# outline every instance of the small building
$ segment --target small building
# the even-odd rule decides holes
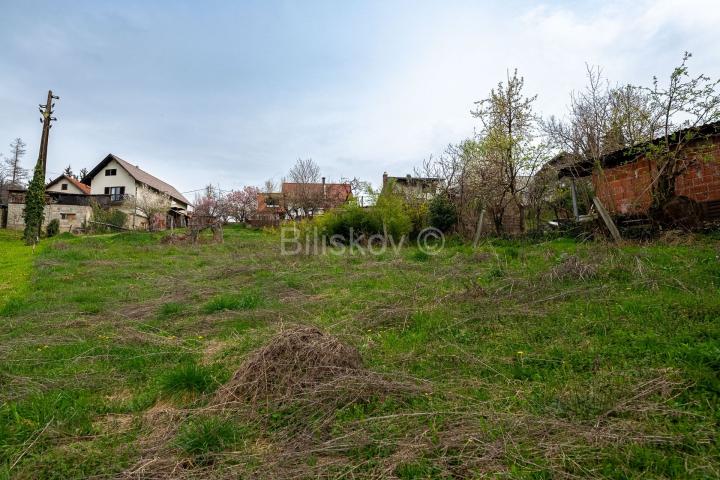
[[[440,179],[433,177],[414,177],[409,174],[403,177],[390,176],[384,171],[382,185],[384,190],[392,183],[394,191],[403,195],[421,199],[429,200],[434,197],[438,193],[440,185]]]
[[[93,204],[97,204],[102,208],[110,208],[110,197],[106,195],[91,195],[84,193],[67,193],[53,189],[46,190],[43,229],[47,227],[48,223],[53,220],[59,220],[60,232],[71,232],[81,228],[91,219]],[[24,220],[25,196],[27,192],[24,188],[9,191],[9,201],[7,211],[7,221],[6,228],[22,230],[25,225]],[[68,189],[72,183],[68,181]]]
[[[647,215],[652,203],[652,184],[657,175],[658,167],[656,161],[647,152],[665,139],[661,138],[643,144],[616,151],[602,157],[598,165],[593,165],[592,161],[580,161],[563,167],[558,176],[576,178],[591,177],[595,190],[595,194],[610,212],[616,215],[627,216]],[[683,130],[675,134],[674,139],[681,138],[688,139],[681,147],[680,154],[687,166],[675,180],[675,194],[679,197],[685,197],[697,203],[703,213],[704,220],[712,220],[720,218],[720,121],[696,128]]]

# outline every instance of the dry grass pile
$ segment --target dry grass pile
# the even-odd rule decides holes
[[[315,327],[300,326],[287,329],[279,333],[265,346],[252,353],[237,371],[232,379],[219,394],[219,399],[225,401],[235,401],[240,400],[252,402],[274,400],[292,397],[326,382],[357,372],[362,369],[362,358],[355,348],[345,344],[333,336],[325,334]]]
[[[398,392],[416,391],[418,387],[411,387],[410,383],[396,381],[364,369],[360,354],[357,349],[314,327],[296,326],[281,331],[268,344],[252,353],[241,366],[230,381],[216,396],[219,403],[247,402],[254,403],[288,404],[305,397],[322,398],[342,398],[342,392],[360,397],[371,396],[381,396]]]
[[[598,273],[597,267],[590,263],[586,262],[574,255],[569,255],[560,263],[552,268],[546,275],[546,279],[551,281],[568,280],[587,280],[596,277]]]
[[[338,410],[353,404],[392,398],[401,401],[417,393],[430,391],[428,387],[416,381],[401,380],[365,369],[360,354],[357,349],[314,327],[296,326],[281,331],[266,345],[251,353],[232,378],[216,395],[214,405],[222,409],[243,410],[244,406],[263,406],[281,410],[286,413],[286,428],[296,432],[302,430],[314,437],[326,434],[326,427],[331,424]]]

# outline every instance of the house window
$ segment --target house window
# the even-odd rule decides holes
[[[76,218],[76,214],[74,213],[62,213],[60,214],[61,220],[71,221],[74,221]]]
[[[105,172],[105,176],[116,176],[117,172],[117,169],[106,169]]]
[[[276,198],[268,197],[265,199],[265,203],[266,207],[271,208],[278,207],[279,205]]]
[[[111,196],[111,201],[115,202],[123,199],[125,192],[125,186],[118,186],[116,187],[105,187],[104,193]]]
[[[65,191],[68,190],[68,184],[64,183],[62,184],[61,185],[61,190]]]

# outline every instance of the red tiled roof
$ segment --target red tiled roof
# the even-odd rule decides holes
[[[76,179],[67,175],[63,174],[53,180],[47,184],[45,188],[48,188],[56,183],[62,179],[67,180],[84,193],[88,195],[91,193],[90,186],[82,183]]]
[[[303,192],[312,195],[323,195],[323,187],[325,190],[325,198],[334,206],[344,203],[351,197],[351,185],[346,183],[316,183],[304,184],[288,182],[282,183],[282,194],[287,195],[299,194]]]

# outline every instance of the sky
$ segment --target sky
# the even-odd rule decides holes
[[[411,173],[427,156],[440,154],[445,146],[471,136],[480,125],[469,111],[515,68],[524,77],[527,95],[537,94],[536,111],[543,116],[564,116],[570,93],[585,86],[586,64],[600,66],[611,83],[651,85],[653,75],[665,80],[687,50],[693,53],[690,71],[720,78],[720,0],[697,0],[538,2],[515,0],[496,1],[270,1],[19,1],[0,0],[3,22],[0,32],[0,152],[10,152],[6,145],[19,136],[29,145],[24,165],[32,168],[37,158],[41,127],[37,105],[45,100],[48,88],[58,95],[48,154],[48,177],[56,176],[69,164],[76,171],[92,167],[111,152],[189,193],[211,183],[227,190],[283,178],[298,158],[313,158],[329,181],[355,177],[380,185],[383,172],[398,176]]]

